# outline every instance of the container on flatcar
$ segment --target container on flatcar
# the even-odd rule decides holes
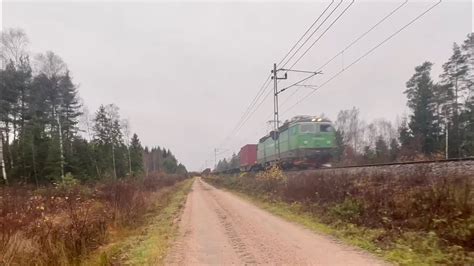
[[[250,170],[256,165],[257,161],[257,144],[248,144],[244,146],[240,150],[239,154],[240,160],[240,170],[243,171],[248,171]]]

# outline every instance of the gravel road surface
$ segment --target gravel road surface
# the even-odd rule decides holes
[[[328,236],[317,234],[298,225],[288,222],[261,209],[231,193],[218,189],[197,178],[188,197],[183,214],[179,222],[179,235],[165,261],[166,265],[237,265],[260,264],[283,265],[380,265],[386,264],[371,255],[355,248],[340,243]]]

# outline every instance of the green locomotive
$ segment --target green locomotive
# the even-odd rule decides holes
[[[268,135],[260,139],[257,148],[257,164],[259,168],[267,168],[272,165],[277,164],[286,169],[291,168],[301,168],[320,167],[328,163],[336,146],[336,142],[335,131],[331,122],[327,119],[311,116],[296,116],[279,127],[278,131],[273,131]]]

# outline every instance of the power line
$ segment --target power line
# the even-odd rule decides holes
[[[239,130],[250,118],[247,116],[252,116],[255,111],[260,107],[261,103],[257,106],[255,110],[249,115],[252,109],[258,101],[258,100],[263,94],[266,89],[270,83],[266,84],[270,79],[271,75],[269,75],[260,89],[249,105],[244,113],[239,120],[236,126],[232,130],[228,137],[227,136],[219,146],[221,146]],[[333,0],[323,11],[318,17],[312,24],[298,40],[281,60],[278,64],[279,66],[296,47],[326,12],[329,8],[334,2]],[[306,40],[302,45],[304,45],[312,36],[324,23],[328,19],[326,18],[321,24]],[[293,58],[295,54],[299,51],[300,47],[288,60],[287,62]],[[342,2],[342,0],[340,2],[328,17],[333,13]],[[268,95],[268,92],[262,101],[263,102]]]
[[[299,104],[310,96],[318,90],[327,84],[348,69],[370,54],[391,39],[405,29],[418,20],[438,5],[443,1],[439,0],[438,2],[431,6],[426,10],[396,31],[381,42],[369,50],[361,56],[355,60],[345,68],[342,69],[330,78],[327,80],[316,89],[307,94],[293,105],[284,112],[286,112],[293,108]],[[304,81],[304,79],[303,78],[300,82]],[[298,85],[298,82],[294,83]]]
[[[272,90],[268,90],[267,94],[265,96],[260,102],[258,105],[253,111],[247,118],[244,122],[244,125],[251,117],[259,108],[264,102],[267,97],[271,94]],[[235,132],[237,132],[243,127],[241,127]]]
[[[341,0],[338,4],[321,23],[301,45],[285,63],[282,67],[286,66],[289,62],[300,50],[311,38],[317,31],[332,15],[338,8],[342,4],[343,0]],[[321,39],[324,35],[340,18],[348,9],[354,2],[356,0],[353,0],[336,18],[326,29],[310,47],[305,51],[303,55],[307,53],[309,49],[311,49],[317,41]],[[311,26],[303,35],[297,42],[290,51],[284,58],[288,57],[287,56],[294,48],[304,37],[309,31],[319,20],[329,8],[333,4],[333,0],[325,9],[319,17],[315,21]],[[265,99],[269,96],[271,91],[269,91],[263,99],[249,116],[246,120],[244,120],[243,124],[248,121],[250,117],[263,103]],[[288,69],[290,70],[294,67],[299,60],[303,57],[301,55],[300,58],[292,64],[292,66]],[[317,74],[312,74],[311,77]],[[282,59],[279,64],[284,60]],[[241,129],[239,127],[237,131]],[[282,89],[286,90],[287,88]]]
[[[293,46],[290,50],[281,60],[277,65],[280,66],[281,64],[287,57],[296,47],[306,35],[314,26],[326,12],[329,8],[334,2],[334,0],[323,10],[323,11],[318,17]],[[319,28],[324,22],[323,20],[323,23],[316,29],[313,32],[308,38],[302,45],[303,46],[308,40]],[[289,60],[291,60],[294,55],[301,49],[301,45],[300,47],[288,60],[283,67],[287,64]],[[342,0],[341,1],[338,6],[342,3]]]
[[[236,125],[229,134],[219,145],[220,148],[232,135],[236,130],[238,128],[241,126],[243,119],[244,121],[246,117],[250,111],[255,105],[255,104],[264,92],[270,83],[268,83],[270,80],[271,75],[269,75],[257,93],[258,94],[254,97],[249,106],[244,113]]]
[[[352,5],[355,1],[353,0],[326,29],[300,56],[291,66],[289,69],[292,69],[308,52],[326,33],[342,16]],[[282,105],[286,103],[291,97],[297,93],[297,90],[293,92],[283,101]],[[339,6],[342,2],[343,1],[341,1],[332,12],[331,12],[323,23],[326,21]],[[309,39],[309,37],[301,47],[294,53],[292,57],[294,57],[299,50],[300,49],[304,46]],[[302,82],[309,79],[313,77],[315,75],[312,75],[299,82]],[[290,87],[285,87],[284,90],[288,89]],[[313,32],[313,34],[315,33],[317,29]],[[287,64],[289,61],[288,59]]]
[[[326,62],[320,67],[319,66],[318,71],[320,70],[341,55],[359,41],[366,36],[372,31],[386,20],[389,18],[398,11],[409,2],[406,0],[390,12],[370,28],[355,39],[343,49]],[[283,105],[293,96],[298,92],[299,88],[298,88],[288,96],[282,104]],[[304,81],[299,81],[302,82]]]
[[[347,11],[353,4],[356,1],[354,0],[353,0],[336,18],[324,31],[300,56],[293,64],[290,68],[290,69],[303,58],[314,45],[323,37],[326,33]]]
[[[261,106],[265,100],[270,94],[270,89],[267,93],[263,98],[258,105],[255,105],[263,94],[269,83],[267,84],[269,77],[268,77],[264,84],[252,101],[251,104],[247,109],[244,114],[239,121],[236,127],[234,128],[229,136],[218,146],[222,146],[227,140],[236,135],[245,124]],[[342,16],[351,7],[355,0],[353,0],[336,18],[315,41],[305,51],[291,66],[289,69],[291,70],[306,54],[325,34]],[[285,63],[283,67],[290,62],[290,61],[304,46],[311,38],[324,24],[332,15],[339,7],[342,4],[343,0],[341,0],[336,6],[329,14],[321,23],[290,57]],[[320,19],[326,12],[334,2],[333,0],[323,11],[313,23],[305,32],[290,50],[279,63],[280,65],[291,52],[301,41]],[[312,74],[310,77],[314,76],[316,74]],[[287,88],[282,89],[286,90]],[[254,108],[252,112],[252,108]]]
[[[404,26],[377,45],[343,69],[334,75],[320,86],[312,91],[285,111],[286,112],[293,108],[304,100],[316,91],[324,86],[331,81],[365,57],[369,55],[378,48],[416,21],[442,2],[441,0],[416,17]],[[265,84],[270,80],[270,76],[269,76],[259,92],[252,102],[245,114],[250,114],[244,119],[240,120],[244,122],[238,124],[236,131],[237,133],[242,127],[258,109],[269,95],[271,91],[271,89],[257,105],[255,105],[269,84]],[[323,67],[332,61],[370,32],[409,1],[405,1],[367,31],[365,32],[340,52],[333,57],[315,72],[319,71]],[[322,35],[324,35],[327,31],[345,12],[352,4],[353,0],[350,5],[337,17],[325,31]],[[309,51],[320,38],[318,38],[300,57],[293,65],[292,67]],[[311,75],[291,85],[287,88],[298,85],[314,75]],[[297,46],[297,43],[301,41],[304,36],[310,30],[308,29],[305,33],[285,56],[284,58]],[[291,58],[304,46],[304,42],[300,47],[285,64],[287,64]],[[257,106],[252,112],[250,106],[252,107]],[[295,91],[290,97],[296,93]],[[282,59],[281,63],[284,59]]]
[[[343,2],[343,0],[342,0],[335,6],[337,7],[333,8],[326,18],[322,21],[320,25],[314,30],[313,31],[293,54],[284,64],[283,66],[286,66],[289,62],[304,46],[311,38],[324,24],[332,15],[339,7]],[[322,13],[324,14],[326,10]],[[329,9],[329,6],[328,7]],[[293,65],[294,67],[294,64]],[[290,68],[291,70],[291,67]]]

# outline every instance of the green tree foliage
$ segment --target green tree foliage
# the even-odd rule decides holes
[[[460,127],[463,132],[463,137],[462,141],[460,145],[461,152],[463,156],[474,156],[474,95],[471,95],[469,99],[466,102],[466,109],[462,112],[461,117],[461,123]]]
[[[335,148],[334,155],[334,159],[337,161],[342,161],[344,153],[345,147],[343,140],[343,133],[338,129],[336,129],[335,132],[336,150]]]
[[[236,154],[234,153],[231,158],[229,162],[229,167],[232,169],[238,169],[240,166],[240,157]]]
[[[223,159],[218,161],[218,162],[214,170],[219,172],[228,170],[230,169],[230,165],[226,158]]]
[[[180,164],[176,158],[169,149],[158,147],[151,148],[145,147],[144,154],[143,153],[145,171],[148,173],[155,172],[162,172],[174,174],[175,173],[186,173],[187,171],[184,165]]]
[[[421,150],[418,152],[422,152],[425,154],[431,154],[435,152],[436,148],[436,137],[439,130],[436,126],[436,119],[434,109],[434,101],[433,82],[430,75],[432,63],[428,62],[424,62],[423,64],[415,68],[415,73],[406,84],[407,89],[404,93],[407,95],[409,108],[412,109],[412,114],[410,117],[409,127],[416,141],[421,142]]]
[[[461,152],[462,134],[460,118],[466,104],[462,101],[472,84],[472,82],[469,77],[468,53],[464,53],[458,44],[454,43],[453,48],[453,54],[443,66],[443,73],[440,75],[442,87],[445,92],[445,96],[442,100],[441,98],[444,109],[445,118],[448,124],[446,126],[449,130],[451,136],[449,140],[449,148],[448,152],[451,157],[461,157]]]
[[[390,143],[389,152],[389,161],[393,162],[397,161],[397,160],[399,156],[400,150],[400,146],[397,140],[394,138],[395,139],[391,139]]]
[[[219,172],[231,170],[236,170],[240,168],[240,156],[237,154],[233,153],[231,157],[227,159],[228,158],[225,158],[221,160],[218,161],[216,167],[215,165],[214,171],[218,171]]]
[[[130,158],[131,170],[133,175],[137,175],[143,172],[144,167],[143,162],[143,154],[144,150],[139,139],[137,134],[133,134],[130,144]]]
[[[93,119],[91,128],[86,128],[88,133],[93,132],[90,140],[84,139],[79,128],[79,121],[82,117],[81,106],[76,86],[65,62],[56,54],[50,51],[35,57],[35,70],[33,72],[27,50],[28,39],[22,30],[14,29],[7,29],[0,35],[0,57],[3,63],[0,73],[0,131],[1,151],[5,165],[6,177],[0,172],[4,181],[40,184],[59,181],[67,175],[84,180],[97,179],[110,177],[119,178],[130,174],[137,175],[144,171],[144,151],[136,134],[129,141],[125,141],[118,107],[112,104],[100,106]],[[168,149],[161,155],[164,159],[160,167],[168,172],[181,173],[187,172],[185,167],[178,162]]]
[[[123,162],[116,157],[122,157],[120,152],[116,150],[120,150],[124,147],[122,136],[119,120],[120,120],[120,116],[118,112],[118,107],[112,104],[106,105],[108,106],[101,105],[95,116],[93,129],[94,131],[94,141],[97,153],[103,156],[99,164],[100,173],[104,173],[107,175],[111,175],[115,178],[127,171],[121,169],[126,168],[122,164]],[[124,165],[128,165],[126,161]],[[116,172],[120,171],[120,173]]]
[[[390,151],[388,146],[383,137],[384,136],[379,136],[376,141],[375,144],[375,151],[376,161],[381,163],[388,162],[390,158]]]

